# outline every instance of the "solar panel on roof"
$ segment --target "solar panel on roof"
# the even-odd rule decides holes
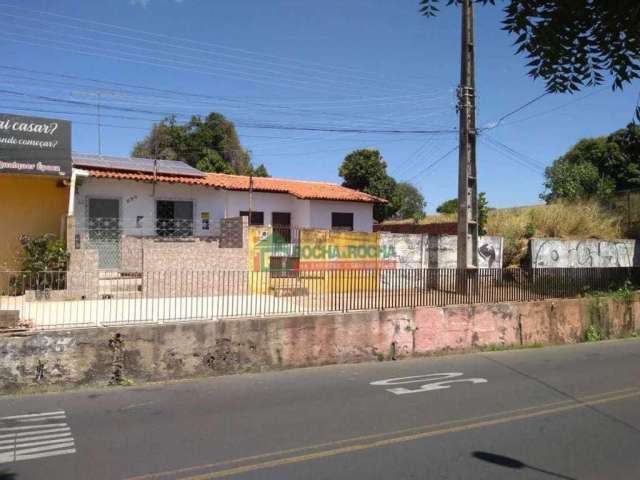
[[[74,166],[95,168],[112,170],[131,171],[153,173],[156,161],[152,159],[128,157],[97,156],[91,155],[73,155],[73,160]],[[157,160],[157,174],[197,177],[205,177],[204,173],[190,166],[183,162],[167,160]]]

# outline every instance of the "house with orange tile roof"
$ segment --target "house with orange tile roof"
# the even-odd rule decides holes
[[[386,200],[333,183],[244,176],[201,172],[181,162],[175,161],[73,154],[74,176],[70,202],[70,212],[75,218],[77,228],[85,231],[93,238],[98,252],[110,248],[114,236],[162,237],[168,240],[178,237],[219,237],[221,220],[236,217],[248,217],[248,224],[270,226],[282,229],[308,228],[362,232],[371,232],[373,228],[373,206]],[[119,257],[105,252],[99,268],[118,268]]]

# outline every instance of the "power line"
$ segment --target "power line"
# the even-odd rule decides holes
[[[237,126],[248,128],[283,130],[356,133],[406,134],[422,134],[433,135],[455,133],[457,130],[437,129],[430,130],[428,129],[378,129],[356,128],[343,128],[327,126],[310,126],[290,125],[274,123],[242,122],[238,122]],[[42,95],[38,95],[4,89],[0,89],[0,93],[4,93],[12,95],[38,99],[58,103],[63,103],[71,105],[90,107],[96,107],[96,104],[74,100],[69,100]],[[181,116],[175,112],[153,111],[127,107],[109,106],[105,104],[101,106],[106,109],[127,112],[134,112],[152,115]]]
[[[66,52],[70,52],[95,57],[104,58],[141,65],[145,65],[217,77],[227,77],[233,79],[274,86],[293,88],[310,91],[317,91],[317,87],[310,83],[296,80],[274,81],[253,76],[241,75],[230,69],[221,69],[201,68],[198,64],[176,60],[167,60],[161,57],[156,57],[110,49],[82,45],[85,50],[78,48],[77,44],[68,41],[45,38],[46,43],[31,41],[31,37],[6,31],[2,33],[4,40],[33,46],[49,48]]]
[[[303,61],[289,57],[277,56],[261,52],[257,52],[246,49],[230,47],[224,45],[200,41],[158,33],[146,31],[136,28],[131,28],[113,24],[56,13],[22,7],[5,3],[0,3],[0,6],[7,7],[23,11],[51,17],[55,17],[80,23],[96,25],[103,28],[98,33],[104,33],[104,27],[128,32],[132,32],[138,35],[144,35],[167,40],[172,46],[179,42],[236,52],[255,57],[259,57],[259,59],[246,59],[255,62],[259,61],[264,63],[266,58],[277,60],[281,63],[287,64],[310,65],[327,70],[341,71],[346,72],[351,75],[354,73],[369,73],[362,70],[341,66],[328,65],[317,62]],[[424,79],[415,79],[420,82]]]
[[[524,161],[529,163],[539,169],[543,169],[547,166],[545,164],[507,145],[493,137],[489,136],[485,134],[484,137],[490,142],[508,151],[515,156],[519,157]]]
[[[459,147],[457,145],[433,162],[428,165],[416,174],[411,177],[407,178],[406,181],[411,181],[416,179],[420,177],[425,173],[431,169],[435,167],[449,156],[458,150]]]
[[[340,114],[336,112],[325,112],[314,110],[294,108],[286,106],[272,105],[254,102],[235,102],[238,103],[245,103],[262,108],[281,110],[287,112],[298,112],[305,114],[323,115],[340,119],[345,119],[344,114]],[[32,72],[37,75],[54,75],[73,80],[90,81],[95,83],[109,85],[116,84],[117,86],[126,85],[130,88],[145,88],[144,86],[128,84],[123,84],[123,82],[107,82],[70,75],[61,75],[7,66],[0,66],[0,68],[21,72],[26,71],[27,73]],[[181,95],[199,98],[209,98],[208,95],[185,92],[178,92],[171,90],[159,89],[151,88],[151,92],[159,90],[170,95]],[[377,125],[380,121],[372,122],[371,115],[359,115],[351,114],[352,118],[356,118],[363,120],[370,125]],[[128,96],[133,93],[129,90],[125,90]],[[154,105],[158,105],[158,102],[150,99]],[[89,88],[86,86],[82,85],[81,88]],[[405,123],[400,121],[401,124]]]
[[[515,120],[501,124],[504,126],[508,125],[512,125],[523,122],[540,117],[564,108],[570,105],[586,99],[603,91],[609,88],[605,86],[596,89],[586,94],[573,99],[558,106],[541,112],[536,113],[524,118]]]
[[[540,174],[543,170],[536,166],[534,166],[512,154],[509,150],[504,149],[496,143],[496,144],[490,142],[487,137],[481,136],[478,138],[487,146],[493,150],[501,154],[505,157],[519,164],[519,165],[528,169],[535,173]]]
[[[534,103],[535,103],[550,94],[547,92],[541,94],[522,105],[501,116],[496,122],[492,122],[486,127],[479,130],[485,130],[492,129],[497,127],[501,124],[503,120],[523,110]]]
[[[84,48],[90,48],[98,51],[151,59],[162,62],[169,62],[196,67],[196,68],[207,67],[215,69],[216,73],[227,75],[249,81],[261,81],[273,79],[275,75],[287,77],[283,80],[281,77],[277,83],[293,83],[301,85],[315,85],[325,86],[332,83],[353,88],[355,83],[329,77],[324,79],[322,74],[316,72],[312,75],[302,73],[271,69],[263,67],[255,67],[229,64],[218,60],[208,60],[197,56],[181,53],[170,52],[170,48],[181,48],[181,47],[165,45],[161,52],[155,49],[136,44],[146,40],[128,36],[126,38],[135,42],[123,43],[97,39],[93,36],[86,36],[73,33],[48,30],[38,27],[34,27],[4,23],[5,27],[10,27],[36,32],[40,38],[49,42],[56,42],[61,44],[74,46],[79,40]],[[110,50],[95,45],[95,39],[99,43],[105,43],[118,49]],[[5,28],[5,32],[20,38],[26,38],[24,33],[8,32]],[[13,15],[0,12],[0,16],[12,16]],[[53,38],[43,36],[43,34],[55,35]],[[254,71],[243,71],[242,68],[247,68]],[[50,21],[42,22],[49,27]],[[144,53],[135,53],[130,50],[136,50]],[[30,21],[39,21],[35,19],[24,19]],[[60,39],[61,35],[67,37],[67,39]],[[103,34],[109,33],[91,30]],[[163,57],[178,57],[176,58],[165,58]],[[69,39],[73,41],[65,41]]]

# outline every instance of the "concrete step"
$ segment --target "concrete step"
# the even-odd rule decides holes
[[[11,329],[17,329],[20,322],[20,312],[17,310],[0,310],[0,330]]]

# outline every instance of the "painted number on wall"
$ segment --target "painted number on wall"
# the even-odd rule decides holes
[[[370,385],[377,386],[388,386],[416,384],[421,384],[416,388],[396,387],[386,389],[387,391],[397,395],[401,395],[426,392],[451,388],[451,384],[458,383],[470,383],[474,384],[487,383],[487,380],[483,378],[459,378],[465,374],[457,372],[452,372],[448,373],[436,373],[405,377],[393,378],[371,382]]]

